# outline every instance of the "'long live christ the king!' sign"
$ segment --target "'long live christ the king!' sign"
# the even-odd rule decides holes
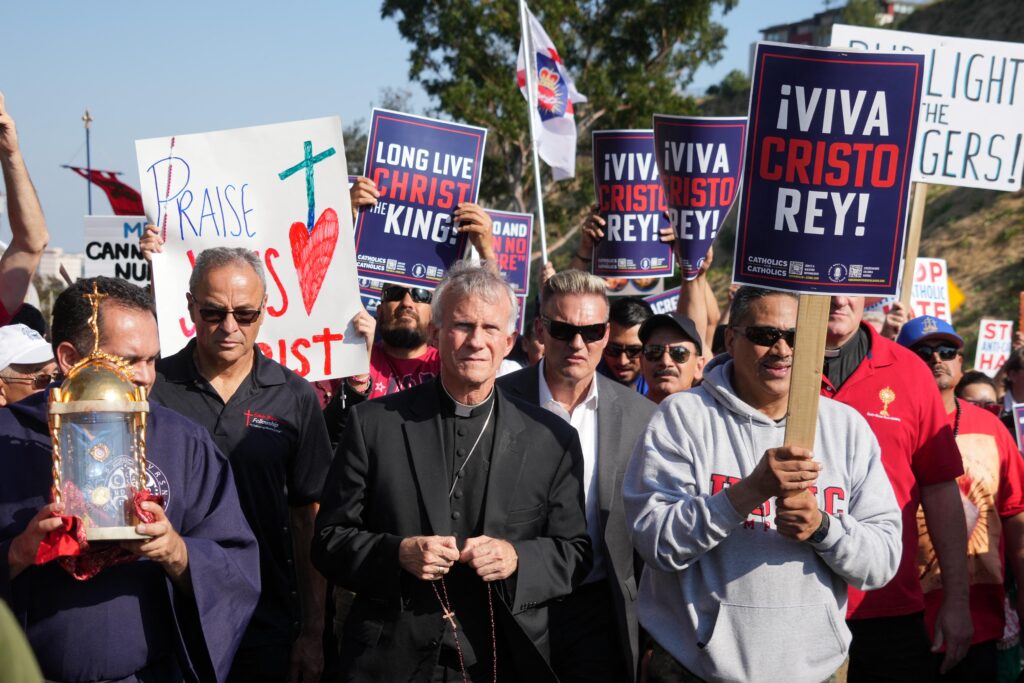
[[[733,279],[737,283],[805,293],[883,296],[895,294],[898,289],[911,169],[923,72],[923,56],[911,54],[856,53],[759,42],[754,64],[741,208],[739,215]]]

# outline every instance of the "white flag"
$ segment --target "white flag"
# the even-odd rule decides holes
[[[531,46],[536,55],[536,71],[534,81],[537,92],[537,108],[533,112],[539,156],[551,167],[554,181],[575,177],[576,143],[576,130],[574,118],[574,104],[588,101],[577,90],[550,38],[534,15],[527,9]],[[528,99],[526,80],[526,62],[523,44],[521,40],[517,60],[517,81],[522,94]]]

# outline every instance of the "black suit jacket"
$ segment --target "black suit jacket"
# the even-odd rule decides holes
[[[607,559],[608,580],[615,608],[615,615],[623,661],[631,664],[630,671],[622,673],[626,682],[635,680],[639,650],[638,623],[635,608],[637,589],[633,548],[623,509],[622,488],[625,471],[635,446],[657,408],[655,404],[632,389],[596,373],[595,378],[598,383],[598,431],[597,478],[603,547],[593,549]],[[538,366],[531,366],[498,379],[499,386],[511,396],[539,406],[540,396]]]
[[[451,535],[447,466],[442,450],[440,413],[434,381],[408,390],[353,407],[321,498],[312,551],[315,566],[332,582],[357,593],[343,633],[342,667],[348,680],[410,681],[429,680],[436,660],[442,612],[430,585],[400,569],[397,550],[403,538],[420,535]],[[583,510],[582,459],[577,433],[551,413],[506,397],[499,391],[496,395],[496,430],[483,514],[483,535],[511,541],[518,555],[518,570],[495,594],[496,620],[514,655],[518,671],[535,680],[554,680],[548,665],[547,601],[568,594],[583,580],[591,567],[591,549]]]

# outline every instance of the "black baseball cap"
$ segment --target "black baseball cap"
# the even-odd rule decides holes
[[[702,341],[694,323],[691,319],[677,312],[658,314],[647,319],[640,327],[639,336],[641,342],[646,344],[648,340],[657,328],[666,326],[675,328],[694,343],[698,355],[703,355]]]

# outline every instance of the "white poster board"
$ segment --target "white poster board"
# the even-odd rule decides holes
[[[912,181],[1008,191],[1020,190],[1024,165],[1024,44],[949,37],[835,24],[832,31],[831,46],[881,52],[917,52],[925,55],[921,107]]]
[[[365,341],[353,331],[350,321],[361,308],[356,275],[348,179],[340,118],[334,117],[223,131],[140,140],[135,143],[146,216],[166,233],[163,253],[153,256],[153,274],[163,356],[180,350],[194,333],[185,298],[194,257],[209,247],[244,247],[258,252],[266,272],[268,298],[258,342],[262,352],[311,381],[364,373],[369,369]]]
[[[106,276],[123,279],[139,286],[146,286],[150,283],[149,264],[144,258],[139,245],[147,220],[145,216],[94,216],[84,216],[85,255],[84,270],[84,277]]]
[[[948,271],[945,259],[920,257],[916,259],[910,306],[911,310],[907,314],[907,320],[926,315],[934,316],[952,324]],[[879,300],[867,299],[865,311],[880,311],[887,314],[895,298],[890,297]]]
[[[1003,320],[982,319],[979,324],[979,332],[974,365],[974,369],[982,372],[993,378],[1007,360],[1011,352],[1013,332],[1013,321]]]

